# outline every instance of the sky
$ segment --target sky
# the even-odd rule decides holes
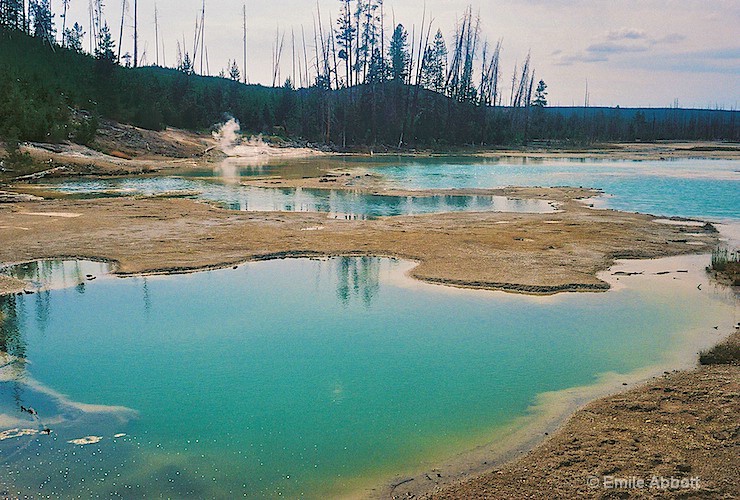
[[[502,80],[510,82],[515,65],[520,64],[530,50],[537,78],[547,82],[550,105],[584,105],[587,84],[591,106],[669,106],[738,109],[740,102],[740,0],[426,0],[426,10],[450,45],[456,21],[469,4],[481,16],[483,36],[493,43],[503,39]],[[281,75],[283,80],[292,73],[291,31],[296,32],[296,44],[301,46],[301,26],[305,31],[310,54],[313,50],[313,26],[318,4],[326,28],[329,16],[336,18],[340,5],[340,0],[247,0],[248,46],[248,76],[251,83],[272,84],[272,49],[277,29],[286,34]],[[217,74],[233,58],[242,66],[242,0],[206,0],[205,35],[210,73]],[[192,53],[196,17],[201,10],[201,0],[158,0],[160,35],[160,64],[174,65],[176,61],[176,42],[183,39]],[[412,32],[412,25],[420,26],[425,1],[385,0],[387,38],[390,33],[393,18]],[[140,53],[145,51],[146,63],[153,64],[156,58],[154,27],[154,0],[138,0]],[[67,23],[79,22],[89,31],[88,0],[71,0]],[[105,16],[117,41],[120,27],[122,0],[106,0]],[[132,10],[129,6],[122,50],[132,52]],[[52,7],[59,12],[63,0],[52,0]]]

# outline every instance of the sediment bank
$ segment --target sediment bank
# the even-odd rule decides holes
[[[615,258],[649,258],[707,252],[717,243],[717,234],[710,229],[698,232],[693,228],[656,223],[652,216],[587,208],[575,199],[583,197],[584,190],[549,188],[528,188],[518,193],[525,197],[539,197],[560,201],[560,212],[544,214],[486,213],[455,213],[389,217],[365,221],[333,219],[319,213],[249,213],[230,211],[183,199],[134,199],[54,200],[0,205],[0,233],[5,243],[0,250],[0,263],[69,256],[117,262],[117,272],[123,274],[180,272],[226,266],[250,260],[305,256],[364,255],[398,257],[421,263],[411,273],[416,279],[455,286],[542,294],[584,290],[606,290],[609,286],[595,274],[609,268]]]

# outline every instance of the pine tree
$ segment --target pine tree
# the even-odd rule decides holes
[[[183,58],[181,63],[178,68],[179,70],[187,75],[192,75],[194,71],[193,67],[193,63],[190,56],[188,52],[186,51]]]
[[[100,40],[95,55],[97,59],[103,62],[114,64],[116,60],[116,56],[114,52],[115,46],[115,42],[114,42],[109,28],[107,22],[105,22],[102,27],[100,33]]]
[[[51,43],[54,39],[55,31],[53,25],[53,15],[50,7],[49,0],[34,0],[30,5],[30,10],[33,21],[33,33],[35,37],[46,39]]]
[[[336,38],[337,44],[340,48],[338,55],[339,58],[345,61],[346,86],[352,86],[353,54],[353,42],[355,38],[356,28],[353,23],[351,13],[350,0],[340,0],[342,3],[341,13],[337,21]]]
[[[540,80],[536,89],[535,93],[534,98],[531,104],[536,107],[545,107],[548,105],[547,96],[547,86],[544,80]]]
[[[398,24],[395,29],[390,44],[389,53],[389,57],[391,65],[391,76],[393,80],[404,82],[406,78],[409,70],[408,65],[410,58],[408,46],[408,34],[402,24]]]
[[[421,80],[424,88],[438,92],[443,93],[445,89],[446,78],[447,74],[447,61],[448,53],[445,41],[441,30],[438,30],[432,45],[425,50],[424,58],[424,62]]]
[[[241,77],[241,74],[236,61],[235,59],[229,69],[229,76],[232,80],[237,81],[239,81]],[[187,53],[186,56],[187,58]]]
[[[22,0],[0,0],[0,26],[13,30],[24,30],[24,13],[23,9],[24,5]]]
[[[379,47],[376,47],[373,51],[368,70],[367,83],[380,83],[388,79],[387,68],[387,64]]]
[[[73,51],[78,52],[82,52],[82,40],[85,34],[81,25],[76,22],[72,28],[66,28],[63,36],[63,40],[64,46]]]

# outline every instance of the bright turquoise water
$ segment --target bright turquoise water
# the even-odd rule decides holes
[[[342,190],[271,188],[252,187],[218,182],[217,178],[207,181],[197,178],[163,177],[92,180],[81,179],[47,184],[50,188],[81,197],[156,195],[164,193],[190,193],[191,197],[218,203],[232,210],[251,211],[322,212],[338,217],[358,219],[389,216],[466,211],[482,212],[491,211],[531,213],[543,213],[554,212],[555,208],[546,201],[513,199],[499,196],[471,196],[449,195],[423,196],[386,196]]]
[[[82,283],[74,287],[0,299],[0,350],[27,359],[0,368],[0,419],[9,427],[53,428],[52,436],[37,435],[0,440],[0,488],[11,494],[196,497],[273,497],[278,495],[319,497],[351,486],[351,480],[407,470],[426,460],[442,459],[526,412],[539,393],[593,383],[598,375],[610,371],[625,373],[666,360],[667,346],[682,345],[682,332],[721,321],[729,312],[708,285],[697,291],[695,275],[664,276],[666,287],[642,277],[624,278],[630,287],[600,294],[571,294],[540,298],[484,292],[461,292],[414,282],[401,276],[409,264],[378,258],[337,258],[321,261],[300,259],[247,264],[234,269],[167,277],[85,280],[85,274],[100,276],[99,264],[76,268],[74,263],[29,265],[21,271],[24,278]],[[137,412],[135,419],[125,410],[100,411],[75,405],[70,401],[126,407]],[[67,441],[91,435],[104,438],[98,443],[84,447]],[[42,421],[33,424],[19,406],[34,406]],[[69,396],[67,401],[52,394],[50,390]],[[10,426],[11,419],[27,420]]]
[[[595,201],[598,207],[660,215],[735,220],[740,218],[740,165],[730,160],[632,161],[510,158],[496,159],[440,157],[427,158],[411,157],[339,157],[307,160],[293,160],[262,167],[239,167],[184,171],[177,177],[163,177],[104,180],[75,180],[52,185],[56,189],[81,196],[136,194],[154,195],[169,191],[197,191],[196,197],[221,203],[231,209],[255,211],[288,211],[325,212],[354,218],[461,211],[552,212],[547,202],[512,200],[500,197],[438,196],[428,197],[392,197],[333,190],[264,189],[235,185],[241,179],[275,175],[287,178],[299,178],[305,175],[315,175],[337,168],[361,174],[371,172],[381,175],[390,187],[415,190],[432,189],[493,188],[511,186],[569,186],[601,189],[607,194]]]
[[[383,175],[392,185],[410,189],[488,188],[511,186],[564,186],[598,188],[609,196],[598,202],[599,206],[620,210],[647,213],[656,215],[726,219],[740,219],[740,163],[728,160],[623,161],[508,159],[433,158],[425,159],[401,157],[381,160],[356,159],[347,161],[346,165],[372,165],[374,171]]]

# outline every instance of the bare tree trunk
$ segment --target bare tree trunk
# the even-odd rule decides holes
[[[353,87],[353,82],[352,74],[353,70],[353,48],[352,43],[353,39],[351,35],[352,31],[352,24],[350,4],[350,0],[345,0],[345,26],[349,26],[349,33],[348,38],[346,41],[347,58],[346,62],[347,82],[347,87]]]
[[[122,0],[122,8],[120,28],[117,59],[118,63],[120,64],[123,37],[124,29],[124,24],[126,8],[126,0]]]
[[[291,77],[292,81],[292,85],[296,88],[296,63],[295,40],[295,36],[294,29],[295,28],[291,27],[291,36],[292,58],[292,73]]]
[[[247,21],[246,2],[243,5],[243,80],[244,84],[248,84],[247,67]]]
[[[203,74],[204,66],[204,32],[205,4],[205,0],[203,0],[202,5],[201,21],[200,32],[200,73]]]
[[[156,65],[159,66],[159,33],[158,14],[158,10],[157,5],[155,0],[154,9],[154,13],[155,35],[156,57]]]
[[[486,40],[483,48],[482,57],[481,78],[479,88],[479,105],[485,105],[488,93],[487,90],[487,77],[488,69],[487,71],[488,45],[488,41]]]
[[[328,85],[331,89],[331,78],[329,66],[328,52],[328,48],[326,45],[328,44],[328,40],[324,38],[323,27],[320,8],[317,0],[317,15],[319,31],[319,36],[321,41],[321,45],[322,65],[323,76],[327,78]]]
[[[316,80],[318,84],[318,77],[320,76],[319,61],[319,50],[318,33],[316,25],[316,19],[314,17],[314,41],[316,64],[315,62],[316,74]]]
[[[276,31],[276,35],[274,51],[273,74],[273,79],[272,86],[275,88],[280,79],[280,66],[282,53],[284,45],[285,34],[284,31],[281,38],[279,26]]]
[[[195,22],[194,31],[193,45],[192,60],[193,74],[196,70],[196,64],[199,44],[200,38],[200,25],[199,16],[197,13]]]
[[[340,83],[338,77],[338,64],[336,46],[336,42],[333,30],[330,30],[330,34],[331,50],[333,61],[333,69],[335,80],[335,85],[336,89],[340,89]],[[331,27],[333,23],[330,15],[329,20],[329,26]]]
[[[308,60],[307,55],[307,48],[306,44],[305,31],[303,25],[301,25],[302,36],[303,46],[304,60],[305,82],[305,87],[310,87],[309,72]]]
[[[304,75],[302,59],[300,55],[300,53],[297,60],[298,68],[298,83],[296,83],[296,88],[304,88]]]
[[[360,14],[360,10],[358,9],[355,16],[356,22],[355,32],[356,48],[355,52],[356,58],[354,70],[355,76],[355,84],[358,85],[360,84],[360,69],[359,65],[360,61],[360,39],[361,39],[360,35],[361,31],[360,20],[361,16]]]
[[[381,25],[380,27],[381,33],[381,52],[380,50],[381,58],[381,72],[384,78],[386,73],[385,68],[385,29],[384,8],[384,4],[382,1],[380,5],[381,11],[380,21]]]
[[[133,64],[134,68],[138,67],[138,10],[137,12],[138,6],[138,0],[134,0],[134,60]]]
[[[97,36],[94,28],[93,0],[89,0],[88,11],[89,15],[90,31],[89,42],[90,50],[90,54],[94,56],[94,46],[97,42]],[[25,12],[25,0],[24,1],[24,16],[23,14],[24,30],[25,30],[26,17]]]
[[[429,42],[429,38],[433,22],[432,18],[424,35],[424,25],[426,14],[426,12],[424,12],[419,43],[419,59],[417,64],[418,66],[415,85],[413,103],[411,107],[410,116],[408,116],[409,127],[413,130],[418,109],[419,95],[421,86],[420,83],[421,77],[424,67],[424,59],[422,56]],[[404,121],[404,128],[406,128],[406,118]]]
[[[416,40],[415,29],[415,25],[412,25],[412,31],[411,35],[412,43],[408,65],[407,69],[407,73],[405,82],[407,85],[411,85],[412,77],[413,70],[415,62],[415,50]]]
[[[501,105],[501,98],[499,89],[500,69],[500,55],[502,47],[502,41],[503,40],[499,39],[494,54],[491,68],[493,81],[492,84],[492,101],[494,106]]]
[[[65,34],[66,30],[66,25],[67,15],[68,5],[67,1],[63,1],[63,15],[62,36],[62,46],[66,48],[66,38]]]

